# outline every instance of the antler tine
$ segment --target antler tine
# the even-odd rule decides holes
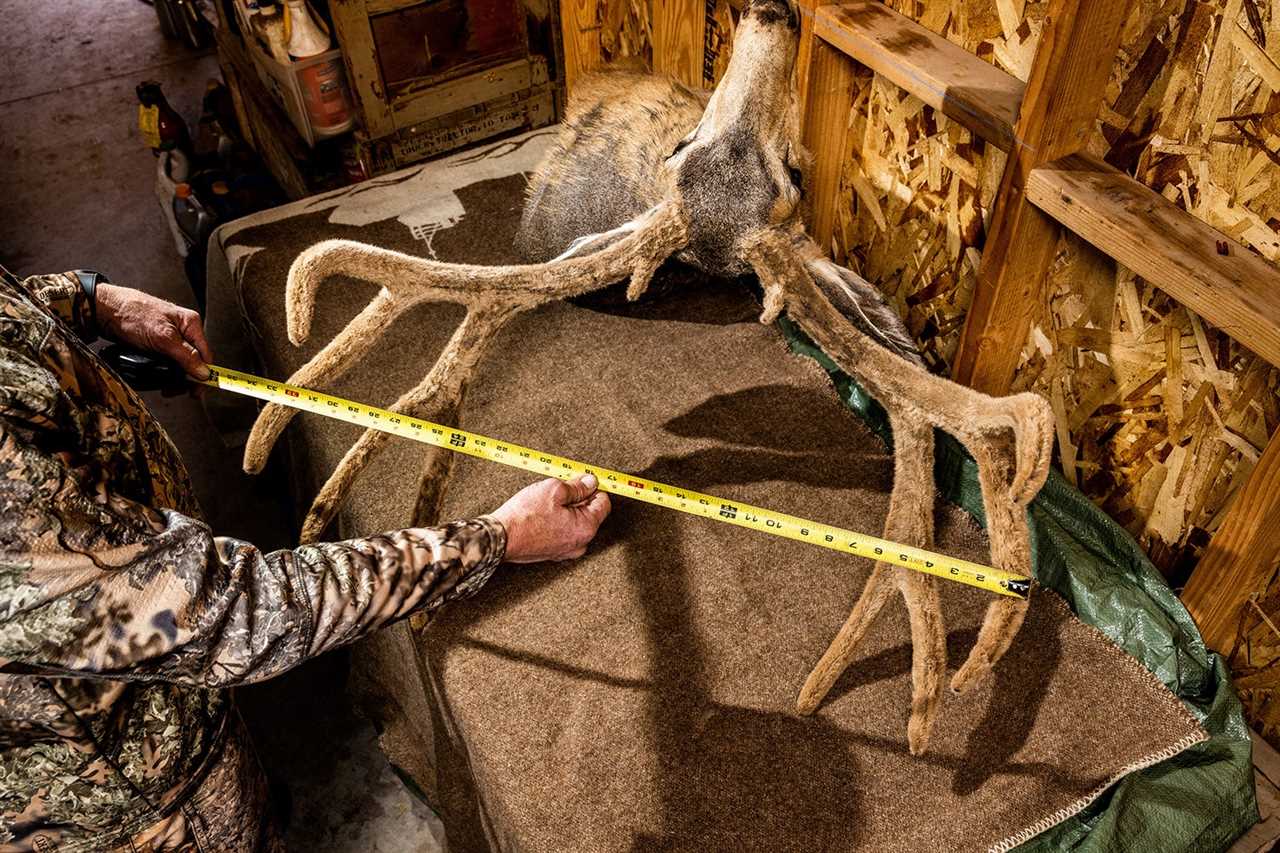
[[[806,266],[824,259],[819,249],[803,232],[788,232],[764,228],[743,245],[743,252],[760,275],[770,311],[785,309],[839,365],[858,378],[876,399],[903,401],[915,416],[955,436],[971,451],[990,442],[995,434],[1010,432],[1017,447],[1016,464],[1011,481],[1017,493],[1030,499],[1047,476],[1053,439],[1051,411],[1044,400],[1031,393],[1002,397],[991,397],[928,372],[923,366],[911,363],[864,334],[840,334],[837,330],[855,331],[818,288]]]
[[[361,355],[371,349],[378,337],[410,304],[383,290],[322,349],[290,377],[289,383],[306,387],[313,387],[329,378],[340,375]],[[244,450],[243,469],[250,473],[258,473],[265,465],[272,448],[287,425],[297,413],[296,409],[269,402],[261,411],[252,428]]]
[[[1023,507],[1031,502],[1046,482],[1051,462],[1055,428],[1053,411],[1049,402],[1039,395],[1032,393],[1024,393],[1004,398],[1013,410],[1013,434],[1015,465],[1009,488],[1010,497]]]
[[[386,327],[410,306],[423,301],[452,301],[476,309],[504,299],[523,310],[547,301],[579,295],[631,276],[629,295],[638,296],[663,260],[684,246],[688,238],[688,222],[678,199],[668,199],[639,216],[621,239],[587,255],[579,246],[574,255],[542,264],[494,266],[442,263],[347,240],[326,240],[305,250],[290,267],[286,288],[286,308],[289,339],[299,346],[310,336],[318,285],[332,275],[342,273],[383,284],[380,293],[339,334],[290,378],[289,383],[313,387],[342,375],[358,356],[369,350]],[[274,404],[266,405],[253,426],[242,463],[248,472],[260,471],[277,439],[297,412]]]
[[[1031,567],[1030,533],[1024,504],[1016,500],[999,499],[1011,493],[1002,487],[1008,483],[1018,462],[1012,448],[1005,444],[994,442],[974,448],[988,529],[993,563],[1002,567]],[[1029,604],[1028,600],[1001,597],[989,604],[977,639],[965,661],[952,679],[951,688],[954,692],[963,692],[981,681],[1001,658],[1010,646],[1025,617]]]
[[[668,200],[643,213],[620,239],[594,252],[569,254],[541,264],[495,266],[446,263],[347,240],[328,240],[311,247],[296,259],[290,270],[286,292],[290,339],[297,345],[306,340],[311,324],[319,281],[337,272],[377,282],[397,297],[423,301],[451,301],[474,306],[497,295],[525,296],[544,301],[574,297],[627,277],[639,275],[644,281],[662,260],[684,246],[687,240],[687,221],[677,200]]]
[[[510,319],[520,312],[522,304],[494,305],[469,311],[457,328],[431,370],[419,384],[401,396],[391,408],[395,412],[416,417],[436,418],[439,412],[459,409],[470,376],[491,340]],[[386,432],[368,429],[346,453],[314,499],[302,528],[301,542],[315,541],[332,520],[359,473],[390,437]]]
[[[878,561],[846,622],[809,675],[797,700],[797,712],[803,715],[812,714],[851,662],[863,637],[896,588],[903,596],[909,614],[912,640],[912,706],[908,729],[908,743],[911,753],[918,756],[925,751],[939,707],[946,664],[945,632],[938,597],[938,579]],[[899,412],[890,412],[895,448],[895,471],[890,506],[884,529],[887,538],[928,548],[932,543],[934,489],[932,482],[934,447],[932,426],[916,422]]]

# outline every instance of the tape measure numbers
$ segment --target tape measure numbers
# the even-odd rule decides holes
[[[1007,596],[1026,598],[1029,592],[1029,580],[998,569],[776,511],[674,486],[485,436],[222,367],[210,366],[212,376],[206,385],[399,436],[538,474],[567,480],[586,473],[595,474],[602,491],[697,516],[912,569]]]

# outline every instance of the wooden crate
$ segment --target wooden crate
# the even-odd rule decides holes
[[[558,88],[547,81],[529,88],[425,121],[387,136],[371,140],[363,131],[356,134],[356,155],[363,173],[367,177],[377,176],[450,151],[466,147],[496,136],[544,127],[554,123],[558,115]]]
[[[502,133],[542,126],[557,120],[563,98],[558,15],[555,5],[541,6],[529,0],[355,0],[330,6],[362,125],[358,138],[359,160],[370,175],[444,153]]]

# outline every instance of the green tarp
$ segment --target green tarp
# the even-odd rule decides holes
[[[1248,729],[1223,659],[1205,646],[1188,612],[1130,536],[1055,471],[1030,508],[1034,578],[1062,595],[1081,619],[1097,628],[1156,675],[1189,707],[1211,738],[1162,763],[1128,775],[1082,812],[1016,849],[1020,851],[1153,851],[1172,853],[1222,850],[1258,820]],[[935,476],[940,493],[986,526],[976,466],[956,440],[939,433]],[[793,351],[815,358],[832,376],[842,400],[888,441],[891,435],[884,410],[785,317],[778,322]]]

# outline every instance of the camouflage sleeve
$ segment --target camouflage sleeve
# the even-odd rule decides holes
[[[78,278],[71,272],[37,275],[28,277],[21,282],[26,291],[40,304],[52,310],[84,340],[91,342],[96,338],[90,305]]]
[[[214,537],[205,524],[171,510],[156,511],[118,496],[84,487],[62,458],[25,442],[19,431],[0,431],[0,672],[40,671],[124,679],[158,679],[204,686],[228,686],[267,678],[420,609],[434,609],[481,587],[505,554],[506,534],[501,524],[488,516],[434,528],[404,530],[365,538],[264,553],[245,541]]]

